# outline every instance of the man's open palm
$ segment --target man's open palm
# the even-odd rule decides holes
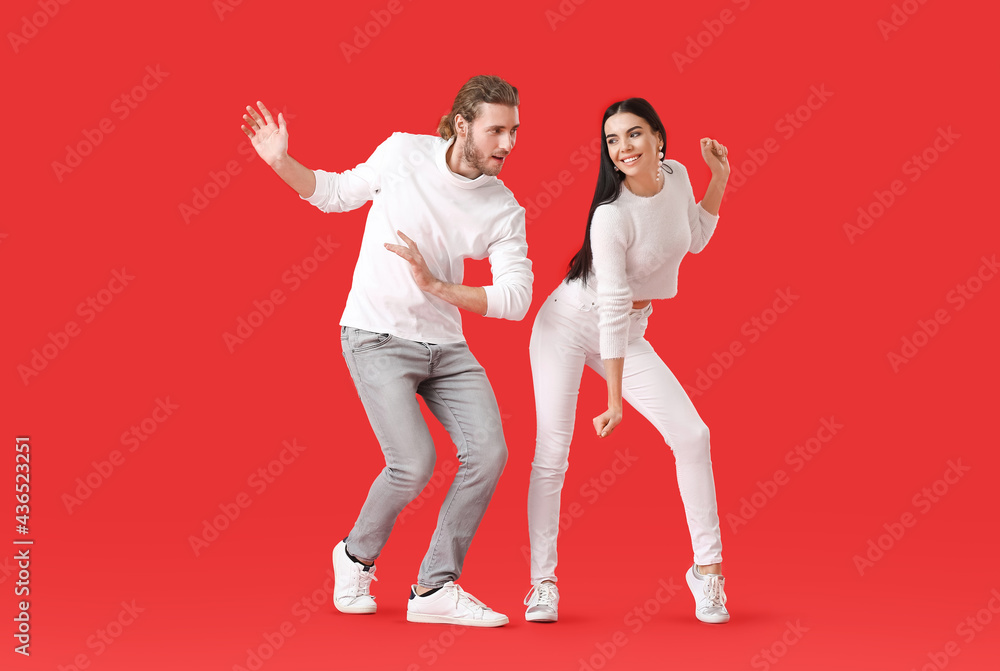
[[[241,128],[251,140],[253,146],[259,155],[268,165],[272,165],[278,160],[287,156],[288,142],[288,134],[283,116],[279,111],[277,124],[271,114],[261,101],[257,101],[262,116],[251,106],[247,106],[248,114],[244,114],[243,119],[245,123]]]

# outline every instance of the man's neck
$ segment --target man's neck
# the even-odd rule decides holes
[[[457,138],[448,149],[446,155],[446,164],[451,171],[456,174],[471,180],[479,177],[482,173],[464,161],[463,152],[456,152],[454,151],[458,145],[459,140]]]

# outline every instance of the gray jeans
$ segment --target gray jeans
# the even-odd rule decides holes
[[[497,403],[487,376],[465,343],[445,344],[422,343],[350,327],[341,327],[342,351],[370,422],[386,460],[386,466],[376,478],[346,543],[350,553],[361,560],[374,561],[385,545],[398,515],[424,488],[432,476],[436,458],[435,448],[416,397],[418,393],[449,433],[457,449],[459,467],[439,513],[437,525],[419,571],[418,584],[427,587],[437,587],[458,579],[469,546],[488,506],[508,457]]]

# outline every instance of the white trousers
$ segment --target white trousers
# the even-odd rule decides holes
[[[545,301],[534,321],[529,347],[537,420],[536,442],[528,496],[528,509],[532,585],[547,580],[555,581],[561,495],[574,427],[577,401],[584,364],[605,376],[599,348],[598,310],[596,295],[577,282],[563,283]],[[625,401],[654,425],[674,453],[677,480],[691,538],[695,564],[704,565],[721,563],[721,537],[710,451],[709,431],[679,382],[643,337],[652,305],[630,312],[629,340],[624,362],[622,389]],[[595,417],[606,408],[589,409]],[[656,529],[651,527],[650,535],[656,537]]]

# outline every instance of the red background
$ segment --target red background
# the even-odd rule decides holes
[[[213,3],[70,2],[46,19],[37,0],[10,0],[2,9],[6,211],[0,229],[0,277],[3,283],[2,418],[8,488],[13,484],[15,436],[31,437],[31,658],[23,658],[5,634],[4,668],[234,669],[287,622],[281,645],[262,669],[894,668],[993,669],[1000,650],[996,515],[996,321],[1000,280],[973,281],[962,309],[947,297],[1000,249],[988,195],[995,186],[996,10],[981,3],[905,2],[898,29],[883,35],[893,2],[622,3],[599,0],[558,4],[403,2],[392,15],[381,0],[347,3],[243,2],[222,13]],[[367,210],[325,216],[296,197],[244,144],[240,114],[256,99],[289,113],[290,153],[309,167],[340,171],[357,165],[393,130],[432,134],[462,82],[477,73],[499,73],[520,88],[522,131],[502,178],[522,203],[546,204],[527,226],[536,286],[531,313],[519,323],[465,316],[466,337],[489,373],[502,409],[511,459],[467,561],[461,584],[512,620],[502,631],[469,631],[405,623],[405,602],[446,487],[425,491],[422,508],[398,525],[379,563],[376,617],[337,614],[322,590],[332,545],[348,531],[382,459],[340,355],[337,333]],[[699,198],[709,179],[697,140],[710,135],[728,145],[735,171],[716,235],[703,254],[684,261],[677,298],[657,304],[647,336],[682,382],[692,388],[705,371],[695,403],[711,430],[732,622],[723,627],[698,624],[682,578],[692,556],[668,449],[648,423],[632,411],[611,442],[593,439],[588,422],[603,409],[603,382],[587,372],[563,504],[580,503],[560,540],[561,621],[553,626],[526,625],[520,600],[528,588],[525,499],[535,430],[527,346],[533,315],[579,244],[597,170],[577,152],[596,138],[602,111],[613,100],[635,95],[650,99],[667,125],[669,155],[688,166]],[[287,300],[230,353],[222,337],[276,288]],[[197,556],[189,541],[243,491],[252,503]],[[844,427],[798,472],[785,457],[831,417]],[[853,242],[843,228],[896,180],[906,189]],[[340,247],[295,290],[281,279],[327,235]],[[307,448],[262,491],[247,480],[294,439]],[[780,289],[800,296],[754,343],[741,326],[770,307]],[[887,357],[940,309],[946,320],[897,371]],[[0,559],[3,631],[13,632],[15,574],[11,544]],[[117,449],[124,461],[70,512],[65,498]],[[915,181],[904,165],[932,145],[941,127],[959,135]],[[80,330],[39,370],[22,368],[71,320]],[[123,600],[144,610],[102,649],[95,638],[122,613]],[[53,165],[88,136],[100,140],[68,173]],[[928,500],[920,492],[944,476],[950,459],[969,469]],[[342,51],[375,16],[389,21],[355,53]],[[195,197],[231,160],[238,171],[204,202]],[[854,559],[880,538],[887,551],[861,574]],[[801,109],[797,129],[781,121],[810,100],[811,87],[825,87],[830,99]],[[151,433],[131,452],[120,437],[145,419]],[[709,368],[736,339],[746,348],[727,369]],[[16,539],[13,492],[7,490],[2,534]],[[616,449],[639,457],[609,485]],[[433,423],[442,468],[454,455],[443,429]],[[135,278],[118,294],[100,293],[122,268]],[[682,588],[666,604],[655,601],[661,578]],[[162,423],[150,422],[158,398],[178,407]],[[607,487],[596,501],[580,489],[603,473]],[[486,262],[468,267],[469,284],[488,280]],[[77,309],[90,298],[110,300],[98,314]],[[688,48],[695,57],[679,69],[672,55]],[[554,198],[551,194],[562,170],[572,178]],[[303,623],[302,598],[320,605]],[[204,205],[186,222],[181,206]],[[138,86],[133,110],[120,98]],[[781,468],[785,485],[766,485]]]

